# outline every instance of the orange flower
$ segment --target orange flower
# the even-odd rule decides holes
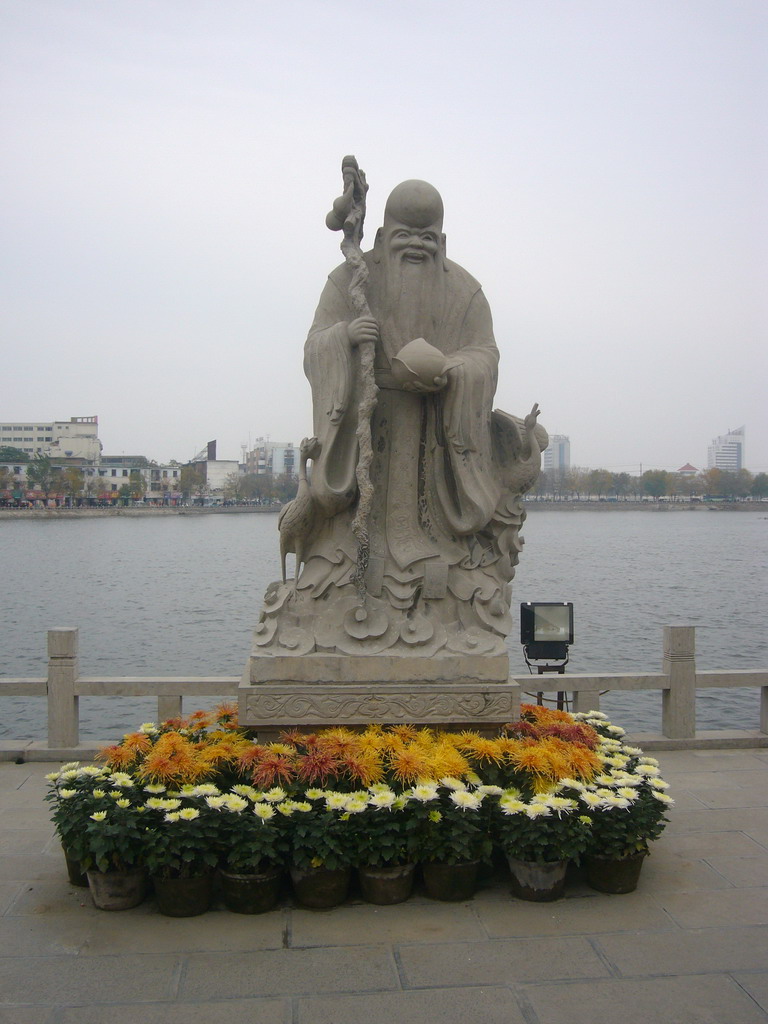
[[[402,785],[410,785],[421,779],[433,779],[438,777],[435,773],[429,759],[423,750],[413,743],[398,749],[391,750],[388,755],[389,768],[395,780]]]
[[[206,772],[206,766],[199,757],[198,751],[189,740],[175,732],[169,732],[160,737],[138,770],[138,776],[145,782],[179,785],[196,782]]]

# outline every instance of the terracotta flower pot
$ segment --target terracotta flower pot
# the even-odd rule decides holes
[[[586,856],[585,861],[585,868],[588,884],[597,891],[614,894],[624,894],[636,890],[644,860],[646,856],[646,852],[639,852],[624,858],[618,859],[605,858],[597,856]]]
[[[385,866],[362,866],[358,868],[358,876],[360,884],[361,894],[366,901],[378,905],[391,905],[405,901],[411,894],[413,886],[415,871],[415,864]]]
[[[512,893],[519,898],[528,901],[553,901],[563,896],[568,860],[554,862],[546,863],[519,860],[508,855],[507,858],[511,873]]]
[[[99,909],[113,911],[129,909],[138,905],[144,900],[147,889],[147,875],[144,868],[121,871],[102,872],[95,870],[87,870],[87,879],[94,905]]]
[[[221,869],[219,873],[223,900],[229,910],[237,913],[250,914],[264,913],[274,908],[278,901],[283,872],[280,868],[257,873],[236,873]]]
[[[197,916],[209,910],[212,897],[213,879],[212,872],[204,875],[182,878],[165,878],[155,875],[153,882],[159,911],[166,916],[179,917]]]
[[[315,909],[325,909],[341,904],[347,898],[351,876],[351,867],[332,870],[322,867],[302,869],[291,865],[290,872],[296,898],[304,906]]]
[[[473,861],[451,864],[435,861],[422,863],[422,872],[427,895],[432,898],[443,901],[464,901],[472,898],[476,888],[478,865],[478,861]]]

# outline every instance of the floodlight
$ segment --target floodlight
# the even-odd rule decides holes
[[[573,602],[526,602],[521,604],[521,641],[523,645],[526,662],[530,665],[530,661],[553,661],[562,663],[558,665],[537,666],[540,674],[545,671],[553,671],[562,672],[569,656],[568,648],[574,641],[573,614]]]

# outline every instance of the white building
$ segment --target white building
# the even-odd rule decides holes
[[[244,461],[247,473],[251,474],[262,475],[270,473],[274,476],[285,475],[291,477],[295,476],[297,471],[296,460],[296,450],[292,442],[277,442],[262,438],[258,438],[255,442],[253,449],[245,453]]]
[[[549,445],[542,454],[542,468],[543,472],[564,471],[570,470],[570,442],[569,437],[562,435],[550,435],[549,440]]]
[[[714,439],[708,449],[708,457],[707,464],[708,468],[715,468],[725,471],[737,472],[745,466],[744,454],[745,440],[745,427],[744,426],[729,432]]]
[[[102,449],[98,436],[98,416],[90,417],[71,417],[69,421],[35,421],[23,423],[17,422],[0,422],[0,446],[7,446],[19,449],[30,457],[40,454],[53,458],[69,458],[82,459],[93,462],[98,460]]]

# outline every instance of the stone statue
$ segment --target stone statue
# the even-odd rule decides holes
[[[326,220],[329,227],[344,231],[346,262],[329,274],[305,346],[304,369],[311,385],[315,436],[301,452],[312,461],[308,479],[304,473],[297,505],[284,514],[281,524],[281,551],[296,551],[296,581],[270,584],[254,639],[259,655],[322,653],[379,655],[498,654],[504,651],[504,637],[511,631],[510,588],[522,543],[519,531],[525,516],[520,496],[536,481],[548,435],[537,423],[538,405],[522,420],[492,408],[499,359],[489,306],[477,281],[446,256],[442,198],[426,181],[406,180],[392,191],[371,252],[360,250],[367,184],[353,157],[343,163],[344,191]]]

